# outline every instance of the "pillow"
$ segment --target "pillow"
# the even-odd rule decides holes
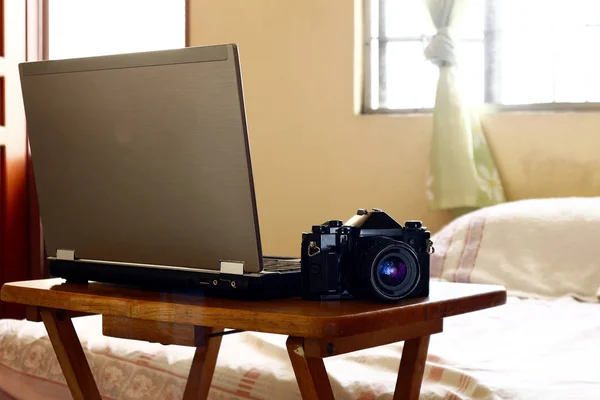
[[[431,278],[447,281],[497,284],[505,286],[508,291],[517,294],[550,297],[570,295],[586,301],[597,301],[600,288],[600,198],[553,198],[515,201],[480,209],[457,218],[432,236],[435,250],[431,257]]]

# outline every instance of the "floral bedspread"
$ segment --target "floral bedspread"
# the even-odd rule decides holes
[[[600,369],[595,365],[600,358],[600,304],[580,303],[570,298],[550,300],[510,298],[505,306],[446,319],[443,333],[432,336],[424,377],[421,399],[597,399],[600,392]],[[97,316],[76,318],[74,322],[103,399],[181,400],[194,349],[188,347],[164,345],[105,337],[101,333],[101,319]],[[301,399],[287,354],[284,336],[258,333],[242,333],[223,337],[209,399]],[[43,325],[26,321],[0,320],[0,390],[17,399],[70,399],[67,387]],[[392,398],[402,347],[401,343],[361,351],[325,360],[336,399],[371,400]]]

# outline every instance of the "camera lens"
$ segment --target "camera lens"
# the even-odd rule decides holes
[[[377,276],[380,281],[384,284],[391,287],[396,286],[400,284],[405,280],[407,273],[407,267],[405,262],[401,258],[396,255],[393,255],[386,258],[379,262],[377,269]]]
[[[359,275],[368,278],[368,288],[375,296],[383,300],[392,301],[401,299],[410,295],[416,287],[420,278],[420,270],[417,256],[413,249],[405,243],[388,238],[379,238],[374,240],[366,247],[358,267],[360,270]]]

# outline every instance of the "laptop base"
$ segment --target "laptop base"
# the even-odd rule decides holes
[[[243,299],[244,300],[263,300],[267,299],[296,297],[301,295],[301,287],[300,272],[274,272],[239,275],[216,273],[204,270],[196,271],[106,264],[65,260],[49,260],[49,272],[54,277],[66,279],[67,283],[85,284],[91,281],[134,287],[147,290],[166,292],[185,292],[189,294]]]

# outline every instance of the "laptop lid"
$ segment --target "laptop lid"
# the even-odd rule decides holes
[[[60,249],[73,250],[77,259],[218,270],[221,260],[243,262],[248,273],[262,271],[261,248],[237,46],[231,44],[130,54],[24,63],[19,66],[33,164],[47,253],[52,258]]]

